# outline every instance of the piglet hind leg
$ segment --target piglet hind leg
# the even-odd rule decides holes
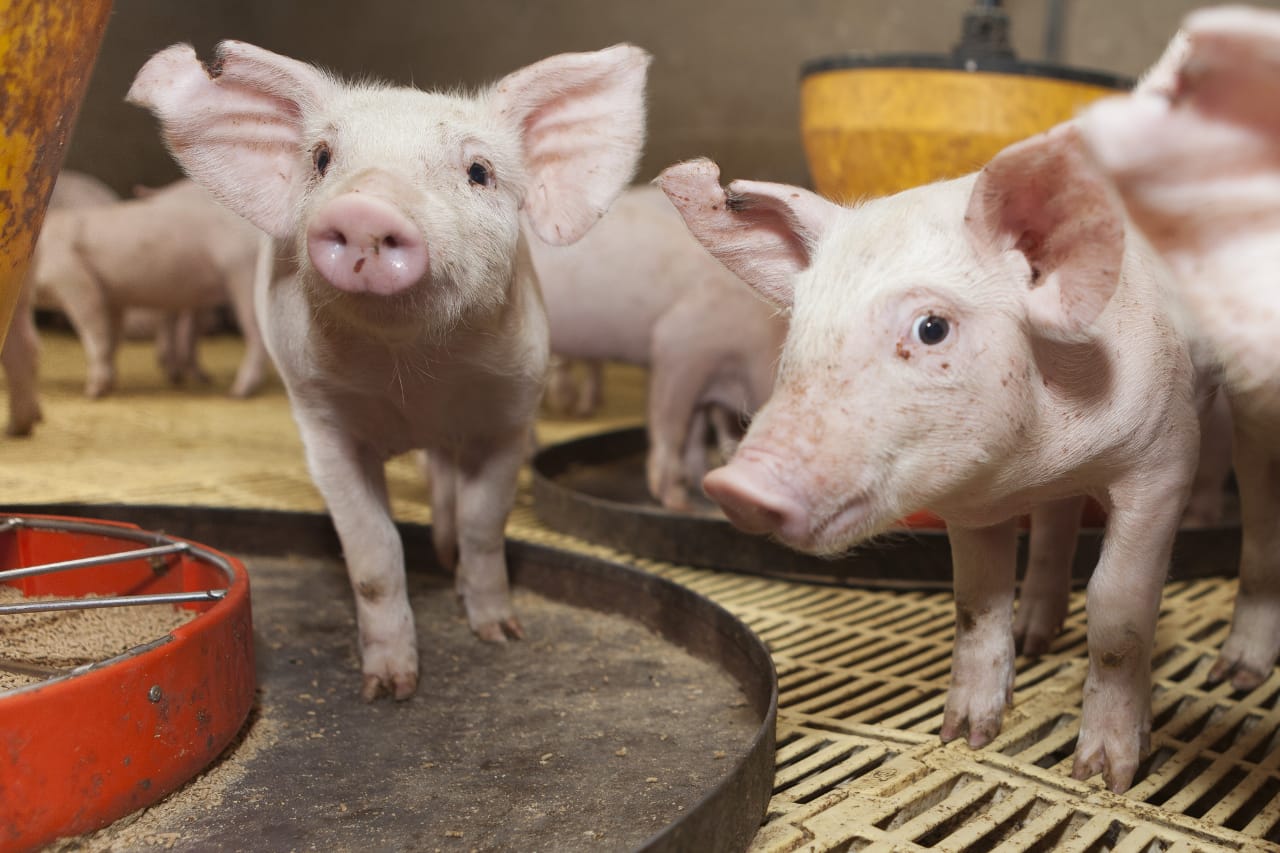
[[[1151,724],[1151,659],[1157,617],[1174,538],[1185,501],[1192,471],[1188,469],[1182,481],[1173,485],[1154,482],[1119,484],[1113,487],[1102,552],[1087,589],[1089,669],[1084,686],[1082,714],[1072,773],[1073,778],[1084,780],[1100,772],[1108,789],[1118,793],[1130,788],[1140,760],[1149,747]]]
[[[447,572],[456,573],[458,562],[457,512],[457,486],[458,472],[456,463],[450,454],[442,451],[428,451],[422,464],[424,478],[429,484],[431,493],[432,529],[433,546],[438,562]],[[460,599],[463,591],[459,588],[458,592]]]
[[[522,431],[504,444],[487,448],[484,452],[464,453],[459,457],[456,474],[456,513],[458,558],[456,588],[465,609],[470,627],[480,639],[491,642],[524,638],[524,631],[512,608],[505,557],[505,524],[514,501],[517,476],[525,455],[525,436]]]
[[[1081,514],[1085,498],[1073,497],[1045,503],[1035,507],[1032,512],[1027,567],[1018,597],[1018,604],[1013,626],[1015,645],[1023,655],[1034,658],[1046,653],[1061,629],[1068,610],[1070,594],[1071,570],[1076,548]]]
[[[408,699],[416,690],[418,679],[418,657],[414,621],[407,595],[402,544],[390,513],[382,458],[337,431],[320,425],[301,414],[298,418],[314,480],[326,501],[340,539],[355,600],[362,673],[361,697],[369,702],[387,694],[397,700]]]
[[[1216,683],[1229,677],[1237,690],[1254,689],[1271,674],[1280,648],[1280,522],[1280,460],[1273,459],[1266,449],[1244,432],[1237,430],[1235,441],[1236,475],[1240,493],[1242,524],[1242,543],[1238,590],[1231,630],[1209,675],[1209,681]]]
[[[956,633],[950,683],[940,735],[944,743],[966,735],[970,747],[979,748],[991,742],[999,733],[1005,708],[1012,700],[1015,655],[1012,628],[1016,559],[1016,524],[1011,520],[992,527],[977,529],[950,527],[948,531],[952,552],[956,615]]]

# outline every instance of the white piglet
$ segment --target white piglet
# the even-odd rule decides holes
[[[1082,779],[1101,771],[1113,790],[1128,788],[1150,734],[1150,657],[1159,602],[1174,537],[1196,465],[1198,431],[1194,372],[1186,340],[1164,311],[1164,267],[1132,232],[1105,182],[1088,168],[1077,133],[1069,124],[1005,149],[979,173],[845,209],[797,187],[739,181],[722,190],[715,165],[703,160],[672,167],[659,179],[695,234],[728,268],[791,314],[773,396],[756,416],[731,463],[706,475],[703,486],[737,525],[810,552],[835,553],[878,534],[909,512],[928,508],[946,520],[952,549],[957,620],[952,678],[940,734],[945,741],[964,735],[975,748],[995,738],[1013,690],[1016,519],[1036,507],[1079,508],[1072,495],[1092,494],[1109,512],[1102,555],[1088,586],[1089,667],[1073,774]]]
[[[1237,689],[1254,689],[1270,675],[1280,652],[1280,388],[1280,350],[1272,340],[1280,315],[1280,110],[1280,13],[1244,7],[1220,7],[1192,12],[1157,66],[1161,76],[1147,90],[1097,103],[1080,118],[1081,130],[1102,170],[1113,180],[1130,213],[1177,274],[1180,303],[1196,333],[1218,360],[1234,426],[1234,457],[1241,504],[1242,536],[1239,589],[1231,629],[1209,681],[1230,678]]]
[[[553,243],[573,243],[595,223],[631,178],[642,146],[647,53],[630,45],[543,59],[471,97],[370,83],[346,84],[310,65],[230,40],[218,46],[216,60],[206,68],[189,45],[175,45],[147,61],[128,97],[158,115],[168,147],[187,173],[231,208],[279,240],[297,240],[298,276],[278,279],[256,294],[264,335],[286,386],[311,469],[342,542],[356,603],[365,698],[411,696],[419,678],[414,623],[405,588],[403,549],[389,511],[383,462],[414,447],[427,449],[432,466],[434,544],[442,564],[456,570],[456,587],[475,633],[493,642],[523,634],[509,598],[503,532],[549,358],[547,324],[519,221],[522,212],[536,236]]]

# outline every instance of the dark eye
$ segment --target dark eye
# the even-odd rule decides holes
[[[468,169],[468,175],[471,183],[483,186],[488,186],[491,181],[491,176],[489,168],[485,165],[479,162],[473,162]]]
[[[914,335],[923,344],[932,346],[941,343],[949,333],[949,323],[946,318],[931,314],[918,317],[914,325]]]
[[[313,152],[313,161],[316,172],[321,176],[324,176],[330,163],[331,157],[331,153],[329,147],[323,142],[317,145]]]

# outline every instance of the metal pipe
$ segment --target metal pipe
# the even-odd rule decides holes
[[[75,599],[58,599],[14,604],[0,605],[0,615],[9,615],[29,613],[52,612],[113,607],[219,601],[227,595],[226,589],[193,592],[167,593]]]
[[[171,544],[85,558],[3,571],[0,571],[0,582],[26,577],[104,565],[138,559],[143,559],[188,551],[191,547],[186,543],[181,542]]]
[[[1065,5],[1064,0],[1046,0],[1046,25],[1044,37],[1044,56],[1047,62],[1057,64],[1061,62],[1063,51]]]

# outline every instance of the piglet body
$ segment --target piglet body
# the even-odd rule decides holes
[[[591,227],[631,178],[642,141],[646,53],[625,45],[594,53],[561,55],[519,70],[471,98],[374,84],[345,84],[306,64],[238,42],[224,42],[210,71],[182,44],[155,55],[136,77],[129,99],[156,112],[171,150],[192,178],[281,243],[298,247],[296,275],[275,278],[263,263],[256,295],[267,344],[286,385],[312,474],[339,532],[356,601],[364,697],[409,697],[419,677],[413,618],[405,591],[403,550],[390,514],[383,465],[392,454],[423,447],[431,458],[434,547],[443,565],[456,571],[456,586],[474,632],[489,641],[522,634],[508,594],[503,531],[548,361],[547,325],[520,219],[536,239],[571,244]]]
[[[1069,519],[1085,493],[1098,499],[1110,513],[1102,556],[1089,584],[1089,667],[1074,773],[1082,778],[1101,772],[1116,791],[1129,786],[1150,730],[1150,649],[1171,546],[1195,467],[1198,435],[1194,373],[1187,342],[1164,309],[1166,272],[1140,238],[1131,233],[1103,181],[1089,172],[1074,128],[1065,126],[1007,149],[978,174],[844,209],[797,188],[741,181],[721,190],[715,165],[698,161],[671,168],[659,180],[704,244],[747,282],[788,310],[791,324],[772,398],[757,415],[733,460],[706,476],[704,487],[737,525],[814,553],[836,553],[883,531],[896,519],[926,507],[946,519],[953,555],[957,619],[952,681],[941,731],[944,741],[964,735],[975,748],[995,738],[1014,685],[1015,516],[1033,510]]]
[[[150,308],[170,315],[231,302],[246,340],[246,350],[231,393],[244,397],[261,383],[266,357],[253,313],[252,284],[259,243],[259,230],[218,204],[205,190],[189,181],[180,181],[144,197],[91,207],[50,209],[32,262],[36,292],[49,291],[66,312],[85,348],[90,365],[85,392],[93,398],[109,392],[115,381],[114,353],[121,334],[122,315],[126,307]]]
[[[1101,101],[1080,118],[1082,131],[1099,166],[1113,181],[1134,221],[1141,227],[1177,275],[1179,304],[1196,336],[1212,354],[1219,366],[1234,428],[1233,453],[1241,505],[1242,537],[1239,590],[1231,630],[1210,676],[1211,680],[1231,679],[1237,689],[1253,689],[1271,674],[1280,649],[1280,414],[1280,349],[1274,345],[1274,331],[1280,324],[1280,293],[1275,272],[1280,263],[1280,119],[1274,106],[1280,98],[1280,13],[1244,7],[1220,7],[1192,13],[1157,65],[1151,85],[1129,96]]]
[[[769,398],[777,356],[786,328],[776,309],[757,297],[692,237],[674,207],[658,187],[636,187],[624,192],[598,225],[579,242],[562,248],[531,241],[532,254],[547,306],[553,354],[572,359],[621,361],[650,368],[647,479],[651,495],[669,509],[690,509],[689,487],[697,488],[707,465],[705,439],[708,419],[716,426],[721,452],[730,453],[742,431],[738,425]]]

